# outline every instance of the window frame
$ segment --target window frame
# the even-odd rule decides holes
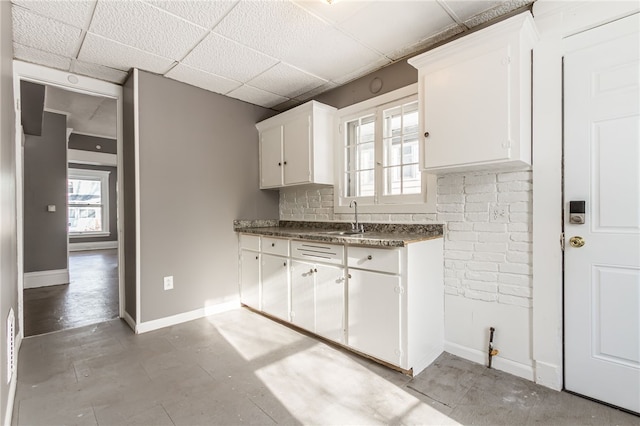
[[[72,179],[99,180],[101,185],[101,198],[102,218],[102,231],[74,232],[70,232],[67,224],[67,232],[69,238],[79,238],[102,237],[111,235],[109,227],[109,210],[110,206],[109,201],[109,183],[110,171],[104,170],[82,169],[69,167],[67,175],[67,182]],[[67,223],[69,222],[69,208],[75,206],[86,206],[86,204],[75,204],[69,203],[69,197],[67,192]]]
[[[383,112],[397,106],[419,100],[418,93],[418,84],[416,83],[339,110],[337,114],[337,126],[334,155],[335,161],[335,180],[337,184],[334,191],[334,213],[352,213],[354,209],[348,208],[352,199],[358,202],[359,213],[436,213],[436,177],[423,172],[423,159],[424,139],[418,134],[418,168],[421,172],[422,188],[421,194],[382,195],[384,182],[383,171],[383,157],[384,153],[383,140]],[[373,196],[357,197],[346,196],[346,172],[345,153],[346,123],[371,114],[375,114],[374,165],[375,187]],[[421,120],[421,111],[418,107],[419,121]]]

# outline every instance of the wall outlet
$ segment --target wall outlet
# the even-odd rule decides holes
[[[164,290],[170,290],[174,288],[173,285],[173,276],[165,276],[164,279]]]
[[[489,222],[506,223],[508,220],[508,205],[504,204],[492,203],[489,207],[489,215],[490,213]]]

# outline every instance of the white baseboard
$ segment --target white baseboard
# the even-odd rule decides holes
[[[563,378],[561,370],[559,366],[539,361],[535,361],[536,369],[535,373],[536,379],[535,378],[536,383],[549,388],[560,391],[563,387]]]
[[[492,359],[492,368],[509,373],[522,378],[532,381],[534,381],[534,371],[532,366],[520,363],[503,358],[498,355]],[[487,353],[485,352],[470,348],[454,343],[445,341],[444,347],[445,351],[460,357],[479,364],[485,365],[487,361]]]
[[[136,329],[136,325],[135,321],[130,315],[128,312],[124,311],[123,318],[128,325],[129,325],[131,329],[135,331]]]
[[[91,250],[114,249],[118,249],[118,241],[99,241],[97,242],[76,242],[68,244],[68,252],[83,251]]]
[[[5,416],[4,421],[4,425],[8,426],[12,424],[13,407],[14,407],[16,393],[17,383],[18,366],[19,358],[19,353],[22,341],[22,329],[15,337],[15,345],[14,350],[15,352],[14,369],[9,386],[7,397],[7,402]]]
[[[69,283],[69,273],[68,269],[41,271],[24,273],[24,283],[23,288],[25,289],[57,285]]]
[[[198,319],[214,314],[228,311],[240,308],[240,299],[232,301],[214,305],[175,315],[141,323],[136,325],[135,330],[137,334],[145,333],[151,331]]]

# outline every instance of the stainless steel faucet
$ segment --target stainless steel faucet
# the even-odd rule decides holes
[[[350,208],[354,208],[355,210],[355,224],[352,224],[352,230],[356,231],[357,232],[364,232],[364,226],[361,224],[359,224],[358,215],[357,201],[356,200],[352,200],[349,205]]]

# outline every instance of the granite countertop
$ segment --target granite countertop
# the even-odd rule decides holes
[[[388,223],[364,223],[365,234],[336,235],[335,232],[351,230],[351,224],[344,222],[311,222],[267,220],[255,220],[251,221],[235,220],[234,225],[234,231],[243,233],[312,241],[318,241],[328,243],[388,247],[403,247],[412,243],[443,237],[443,224],[410,224]]]

